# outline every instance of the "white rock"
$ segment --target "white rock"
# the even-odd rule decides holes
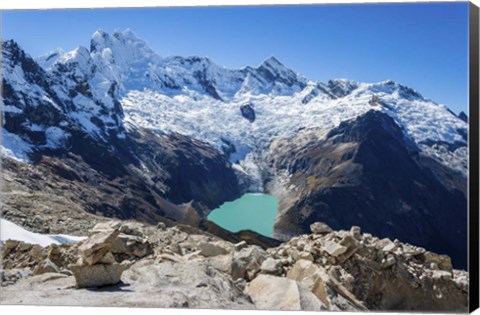
[[[346,252],[348,248],[337,243],[333,241],[326,241],[324,244],[323,249],[330,255],[334,257],[336,257]]]
[[[288,310],[292,311],[297,310],[320,310],[325,309],[324,305],[308,290],[299,287],[297,282],[286,278],[267,275],[260,275],[253,280],[252,280],[246,289],[246,293],[250,296],[257,309],[264,310]]]
[[[260,269],[262,273],[270,274],[274,274],[275,275],[281,272],[282,264],[281,262],[270,257],[263,261],[263,262]]]

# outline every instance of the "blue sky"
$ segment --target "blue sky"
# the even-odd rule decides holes
[[[135,9],[43,10],[17,11],[3,11],[3,38],[14,39],[30,54],[35,57],[59,47],[69,51],[80,45],[88,47],[91,35],[99,28],[109,32],[119,29],[131,28],[139,37],[147,41],[154,50],[163,56],[178,55],[188,56],[193,55],[207,56],[219,64],[233,68],[259,64],[268,57],[274,55],[287,66],[311,79],[325,81],[335,78],[346,78],[363,82],[376,82],[391,79],[414,88],[426,97],[450,107],[454,112],[467,111],[468,103],[468,2],[442,3],[342,5],[226,7]]]

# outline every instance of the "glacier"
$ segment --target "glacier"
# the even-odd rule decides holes
[[[365,83],[342,79],[331,80],[326,83],[311,80],[288,68],[272,55],[256,67],[249,66],[239,69],[231,69],[218,65],[207,57],[162,57],[155,52],[130,29],[108,33],[99,29],[93,34],[89,49],[82,46],[68,53],[58,48],[35,60],[56,83],[54,89],[61,99],[69,99],[76,108],[68,114],[70,119],[97,138],[109,141],[92,119],[100,120],[107,131],[114,133],[120,138],[125,137],[124,132],[141,127],[155,131],[159,134],[178,133],[206,142],[223,151],[227,142],[235,148],[229,152],[231,162],[236,164],[236,168],[257,176],[258,161],[262,159],[262,153],[276,139],[289,137],[304,129],[315,129],[325,133],[347,120],[353,119],[371,110],[387,113],[403,128],[406,137],[410,137],[424,153],[463,174],[467,175],[467,140],[465,136],[468,125],[445,106],[424,97],[415,90],[390,80],[376,83]],[[7,67],[6,75],[9,80],[19,85],[25,84],[21,69]],[[81,93],[72,98],[65,91],[65,87],[78,88],[82,84],[89,84],[89,97]],[[59,107],[38,85],[30,85],[32,94]],[[257,118],[252,122],[242,116],[240,106],[251,105]],[[20,145],[18,154],[9,151],[15,150],[4,146],[2,151],[21,158],[28,149],[28,143]],[[62,130],[55,130],[49,145],[60,145]],[[6,104],[9,111],[23,109],[15,104]]]

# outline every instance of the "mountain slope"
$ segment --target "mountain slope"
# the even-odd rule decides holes
[[[236,198],[240,193],[235,174],[226,158],[207,144],[174,134],[158,137],[147,130],[137,129],[124,132],[122,107],[115,97],[115,89],[101,90],[106,86],[115,87],[114,83],[96,84],[99,74],[85,49],[80,48],[64,55],[68,62],[60,58],[49,73],[45,71],[12,40],[3,45],[4,68],[3,99],[5,106],[3,129],[2,155],[7,158],[3,164],[2,176],[24,173],[25,177],[11,176],[3,190],[5,194],[2,203],[5,211],[18,208],[20,203],[27,205],[25,210],[46,207],[60,212],[72,207],[71,202],[78,204],[83,211],[110,217],[131,218],[146,222],[155,223],[163,218],[196,224],[201,220],[204,209],[215,208],[225,201]],[[30,191],[43,190],[53,195],[51,199],[42,200],[42,206],[33,200],[27,202]],[[189,169],[186,164],[178,164],[183,159],[192,162]],[[202,172],[212,172],[213,176],[203,176]],[[57,200],[56,196],[66,196],[65,200]],[[190,201],[196,201],[195,206],[190,205]]]
[[[280,191],[281,212],[276,221],[275,230],[277,238],[287,239],[291,236],[308,232],[311,224],[317,221],[325,222],[337,229],[344,229],[357,224],[369,232],[374,232],[381,237],[396,238],[449,255],[457,265],[467,268],[467,205],[464,191],[459,187],[442,183],[433,171],[435,162],[426,163],[421,157],[422,153],[415,143],[404,137],[401,129],[389,115],[373,110],[353,120],[344,122],[329,132],[325,139],[318,139],[315,132],[305,132],[288,139],[283,139],[272,145],[270,156],[275,174],[284,178],[286,182],[281,189],[273,176],[273,190]],[[455,172],[450,171],[449,176],[455,176]]]
[[[4,108],[2,156],[7,158],[6,174],[24,173],[26,178],[15,179],[3,204],[10,209],[18,208],[19,201],[26,203],[25,191],[46,189],[52,196],[66,198],[53,205],[63,209],[73,201],[82,211],[121,218],[132,218],[148,222],[172,220],[200,226],[210,210],[249,191],[266,191],[281,198],[276,234],[281,237],[302,233],[312,220],[323,220],[335,227],[358,225],[376,234],[399,238],[451,254],[458,264],[463,264],[465,237],[462,225],[466,222],[467,144],[467,123],[464,115],[457,116],[445,106],[427,99],[413,89],[392,81],[365,83],[339,79],[324,83],[310,80],[290,69],[272,56],[257,66],[238,69],[227,69],[204,57],[161,57],[129,29],[110,34],[100,30],[94,33],[88,48],[81,46],[70,52],[57,50],[34,60],[13,41],[3,42],[3,96]],[[446,229],[453,236],[447,240],[442,235]],[[452,222],[451,226],[442,225],[442,221]]]

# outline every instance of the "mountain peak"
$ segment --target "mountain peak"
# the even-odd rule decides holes
[[[100,51],[107,46],[108,46],[107,42],[108,42],[110,38],[109,34],[101,29],[99,29],[93,33],[90,44],[90,52],[96,52]]]
[[[257,72],[269,82],[280,82],[290,87],[297,84],[303,89],[305,85],[304,79],[301,77],[294,71],[282,64],[276,57],[272,56],[262,62],[256,69]]]
[[[276,57],[272,55],[273,56],[271,56],[263,61],[260,66],[264,66],[279,67],[285,67]]]
[[[103,54],[112,55],[125,61],[129,60],[132,61],[138,61],[138,59],[153,58],[157,57],[155,52],[150,48],[146,42],[138,37],[131,29],[128,28],[123,31],[115,30],[111,35],[101,29],[97,30],[92,36],[90,46],[90,52],[93,54]]]
[[[128,40],[137,41],[144,41],[137,36],[135,32],[129,28],[127,28],[123,31],[122,31],[118,29],[114,31],[113,36],[118,39]]]
[[[51,69],[52,65],[61,57],[66,54],[64,50],[60,48],[57,48],[35,59],[36,62],[44,69]]]

